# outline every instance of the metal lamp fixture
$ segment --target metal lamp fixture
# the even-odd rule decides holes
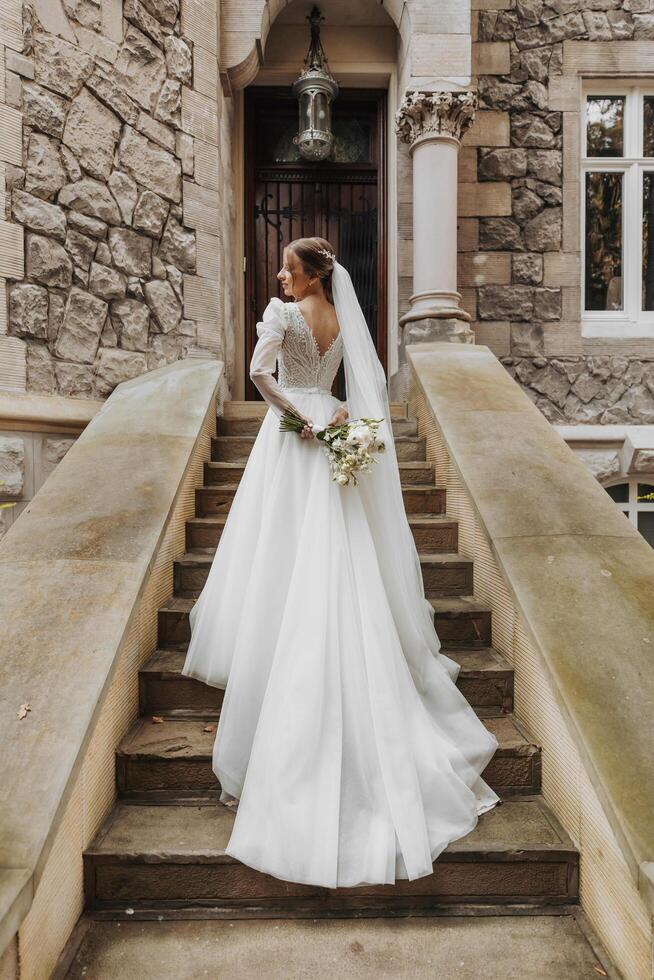
[[[331,104],[338,92],[338,85],[328,68],[327,61],[320,39],[320,23],[324,18],[315,4],[307,19],[310,23],[311,33],[310,47],[304,61],[304,69],[292,86],[292,90],[299,102],[299,131],[293,140],[303,158],[317,161],[326,159],[332,151],[334,138],[331,129]]]

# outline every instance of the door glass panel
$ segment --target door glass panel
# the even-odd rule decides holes
[[[262,163],[291,163],[304,161],[297,147],[293,142],[293,138],[298,132],[298,115],[296,111],[293,115],[267,115],[258,120],[257,143],[257,162]],[[333,152],[328,162],[339,163],[368,163],[372,161],[373,132],[371,120],[346,116],[340,118],[336,117],[333,122],[334,144]]]
[[[650,502],[654,503],[654,485],[647,484],[643,484],[639,483],[637,487],[637,494],[639,498],[650,496],[653,498]]]
[[[627,503],[628,501],[629,488],[627,483],[622,483],[620,484],[604,488],[616,503]]]
[[[638,513],[638,530],[652,547],[654,547],[654,511],[642,511]]]
[[[623,309],[622,286],[622,173],[602,172],[587,172],[586,176],[585,279],[585,309],[590,311],[619,310]]]
[[[586,157],[619,157],[623,155],[624,137],[624,108],[625,100],[624,96],[601,96],[593,95],[586,98],[586,128],[587,140]]]

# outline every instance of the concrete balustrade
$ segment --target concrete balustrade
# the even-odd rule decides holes
[[[156,647],[158,606],[173,592],[173,561],[185,551],[185,522],[194,512],[195,486],[202,482],[203,466],[210,455],[210,437],[215,434],[216,398],[223,371],[222,361],[191,359],[177,362],[117,386],[0,544],[0,733],[2,747],[0,829],[0,973],[20,958],[22,978],[49,976],[83,907],[82,853],[115,803],[115,747],[138,713],[138,670]]]
[[[411,371],[410,413],[418,415],[420,434],[427,437],[427,458],[436,464],[436,483],[447,488],[448,514],[459,521],[459,552],[474,560],[474,594],[492,607],[493,645],[515,669],[515,713],[543,748],[543,795],[580,850],[580,898],[605,947],[627,979],[652,975],[652,913],[654,909],[654,782],[651,777],[654,752],[652,650],[654,646],[654,552],[618,510],[611,499],[487,348],[441,342],[408,346],[407,353]]]

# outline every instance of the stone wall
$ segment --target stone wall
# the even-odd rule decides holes
[[[27,390],[78,397],[105,397],[121,381],[180,358],[213,355],[233,360],[233,346],[224,337],[224,249],[230,237],[221,203],[229,195],[230,171],[220,152],[220,121],[223,97],[218,85],[216,0],[188,3],[174,0],[32,0],[23,4],[23,50],[8,60],[6,101],[23,113],[23,164],[6,166],[6,217],[24,228],[24,278],[8,283],[8,335],[25,343]]]
[[[473,15],[473,65],[477,73],[481,112],[461,152],[460,185],[461,209],[459,278],[466,308],[471,313],[478,342],[488,343],[549,419],[577,423],[654,423],[654,344],[653,340],[582,338],[580,321],[579,146],[580,91],[575,56],[582,51],[587,70],[596,75],[629,75],[628,64],[654,56],[654,9],[649,0],[496,0]]]

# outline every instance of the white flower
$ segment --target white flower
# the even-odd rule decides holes
[[[348,481],[348,476],[342,473],[337,476],[337,482],[341,485],[347,485]]]

